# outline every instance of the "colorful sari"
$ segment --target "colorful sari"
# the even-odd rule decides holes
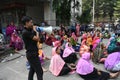
[[[17,50],[22,50],[23,48],[23,42],[21,38],[15,33],[17,32],[15,32],[11,35],[10,46],[11,47],[12,47]]]
[[[60,73],[65,64],[64,60],[59,56],[61,55],[55,54],[56,55],[52,56],[50,64],[49,69],[52,74],[56,76],[59,76]]]
[[[105,63],[105,68],[110,71],[120,71],[120,52],[115,52],[111,54],[106,58]],[[119,64],[119,65],[118,66],[118,64]]]

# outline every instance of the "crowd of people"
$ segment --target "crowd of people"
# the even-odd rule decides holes
[[[103,43],[104,39],[103,34],[100,30],[85,32],[84,31],[81,37],[81,42],[77,41],[80,36],[80,31],[74,31],[70,31],[62,25],[61,29],[59,30],[54,30],[52,34],[43,33],[45,34],[45,36],[41,38],[45,38],[46,45],[52,46],[51,55],[52,55],[50,63],[49,69],[52,74],[56,76],[62,76],[64,75],[76,73],[85,80],[107,80],[111,78],[115,78],[119,76],[120,66],[120,56],[119,58],[120,50],[120,35],[115,35],[115,33],[113,33],[110,37],[109,41],[108,41],[107,45]],[[105,72],[94,67],[91,61],[95,63],[96,64],[102,64],[104,65],[106,70],[110,71],[110,73],[106,72]],[[40,61],[42,60],[43,62],[40,63],[43,63],[44,61],[46,57],[44,57],[45,54],[44,53],[39,55],[43,56],[40,59]],[[77,24],[77,28],[79,26],[81,25]],[[47,71],[44,69],[43,67],[43,71]],[[41,49],[43,52],[42,48],[38,48]],[[42,44],[43,41],[40,43]],[[43,40],[44,40],[44,39],[40,39]],[[69,35],[68,33],[69,31]],[[78,56],[79,54],[79,58]]]
[[[64,75],[76,73],[85,80],[107,80],[110,78],[115,78],[119,76],[120,72],[120,34],[117,35],[113,32],[111,36],[110,33],[106,32],[106,36],[110,35],[109,36],[110,40],[109,38],[107,45],[103,42],[104,37],[104,33],[101,32],[103,31],[98,30],[86,31],[82,32],[82,35],[80,32],[80,24],[77,24],[75,28],[71,29],[69,29],[62,24],[61,26],[60,24],[60,30],[52,30],[54,31],[50,34],[49,34],[45,32],[37,32],[34,27],[32,21],[32,19],[28,17],[24,17],[23,21],[25,28],[23,31],[22,38],[23,36],[23,41],[17,33],[16,28],[12,22],[6,29],[6,34],[8,38],[8,42],[11,44],[8,46],[13,47],[14,47],[15,51],[23,49],[23,45],[25,44],[26,54],[28,60],[27,65],[28,63],[30,67],[29,68],[30,72],[29,73],[29,80],[32,80],[34,72],[36,72],[38,80],[43,80],[42,77],[43,73],[42,70],[44,71],[48,71],[43,67],[38,68],[40,67],[39,66],[43,65],[45,60],[49,60],[50,59],[50,63],[49,70],[53,75],[58,76],[62,76]],[[51,59],[47,57],[44,52],[42,46],[43,42],[44,43],[47,45],[52,47],[51,54],[52,55]],[[110,73],[106,72],[103,71],[98,69],[93,66],[93,63],[98,64],[103,64],[106,70],[110,71]],[[80,38],[78,37],[81,37],[81,41],[79,40]],[[39,56],[39,62],[38,60],[37,56],[38,58]],[[38,63],[40,62],[41,64]],[[23,42],[24,40],[24,44]]]
[[[7,26],[5,32],[5,34],[2,33],[2,31],[0,31],[0,45],[1,43],[0,47],[3,47],[12,48],[16,51],[14,52],[18,52],[18,51],[23,49],[24,44],[22,39],[19,34],[20,33],[18,27],[15,26],[14,22],[10,21],[12,22],[8,25]]]

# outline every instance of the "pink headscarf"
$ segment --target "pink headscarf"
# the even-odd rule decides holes
[[[50,64],[49,69],[52,73],[53,75],[58,76],[60,73],[62,69],[65,64],[65,63],[61,57],[59,56],[61,55],[55,54],[52,58]]]
[[[16,31],[16,26],[12,25],[8,25],[8,27],[6,29],[6,34],[7,36],[11,36],[14,31],[15,29]]]
[[[114,66],[120,62],[120,52],[113,52],[112,54],[108,55],[108,57],[106,59],[104,64],[105,68],[108,68],[106,69],[111,70]]]
[[[76,71],[77,73],[82,75],[86,75],[93,72],[94,68],[94,67],[90,62],[90,53],[86,53],[82,54],[82,56],[78,62],[77,66],[75,67],[77,67]]]
[[[92,51],[93,50],[94,50],[100,42],[100,38],[99,37],[95,37],[92,43],[93,47]]]
[[[79,39],[76,37],[76,36],[74,32],[73,32],[71,37],[76,41]]]
[[[70,43],[66,43],[65,49],[63,53],[63,57],[67,57],[74,52],[75,52],[73,48],[71,47],[73,46],[69,47],[68,44]]]
[[[87,52],[89,52],[90,48],[89,47],[85,45],[81,45],[80,52],[80,56],[83,56],[81,55]]]
[[[17,32],[13,32],[11,36],[11,41],[9,42],[16,42],[16,40],[18,36],[16,33]]]
[[[87,34],[85,32],[82,36],[82,39],[87,39]]]
[[[83,39],[81,43],[81,45],[86,45],[86,43],[87,39]]]
[[[56,41],[54,42],[53,43],[54,48],[55,47],[59,45],[60,43],[60,41]]]
[[[52,55],[53,57],[56,53],[56,51],[55,51],[58,46],[59,46],[60,42],[61,41],[55,41],[53,44],[54,47],[52,49]]]

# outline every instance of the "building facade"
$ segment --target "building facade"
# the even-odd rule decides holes
[[[51,6],[51,0],[0,0],[0,27],[3,28],[4,28],[12,21],[14,22],[16,26],[19,26],[21,23],[21,18],[26,15],[32,17],[34,21],[35,24],[41,25],[41,23],[45,21],[46,22],[50,25],[56,25],[56,14],[52,11]]]
[[[81,16],[82,14],[82,0],[74,0],[71,4],[71,22],[76,22],[76,16]],[[73,6],[77,4],[78,3],[78,5],[77,5],[78,7],[74,7],[73,9]]]

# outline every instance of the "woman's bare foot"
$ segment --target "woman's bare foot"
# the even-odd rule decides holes
[[[68,67],[72,70],[76,70],[76,67],[71,67],[69,64]]]
[[[75,67],[76,65],[72,63],[70,65],[71,67]]]
[[[110,73],[110,77],[111,79],[116,78],[119,76],[120,72],[115,72],[117,73]]]

